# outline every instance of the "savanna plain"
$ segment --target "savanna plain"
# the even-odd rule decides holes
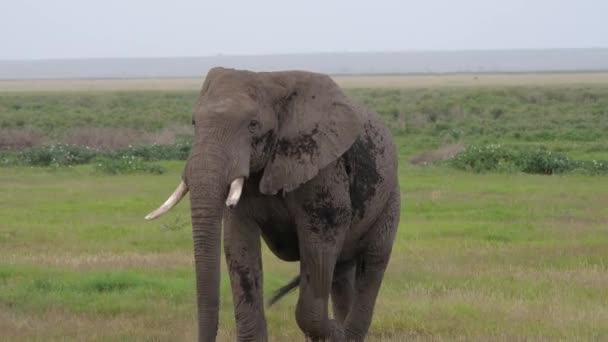
[[[353,98],[380,113],[393,132],[400,156],[401,221],[368,339],[374,341],[445,340],[608,340],[608,163],[608,80],[605,74],[590,74],[389,76],[336,78]],[[149,223],[142,218],[167,197],[179,180],[192,133],[191,116],[197,93],[192,81],[142,80],[135,82],[88,81],[87,91],[68,81],[34,83],[5,82],[0,85],[0,327],[0,340],[13,341],[95,340],[104,341],[156,340],[161,341],[196,340],[196,315],[189,205],[186,200],[167,216]],[[292,294],[265,311],[272,341],[303,340],[293,317],[297,294]],[[264,289],[267,296],[298,273],[298,264],[280,261],[264,249]],[[235,328],[228,274],[222,273],[219,341],[235,340]]]

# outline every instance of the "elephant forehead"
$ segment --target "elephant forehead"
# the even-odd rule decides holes
[[[205,101],[201,103],[201,109],[212,112],[217,112],[219,113],[228,111],[236,107],[237,103],[235,99],[224,97],[225,98],[214,99]]]
[[[250,100],[242,98],[232,97],[223,97],[225,98],[213,99],[209,99],[202,101],[199,107],[200,112],[204,114],[211,114],[228,115],[240,117],[246,115],[255,110],[255,104]]]

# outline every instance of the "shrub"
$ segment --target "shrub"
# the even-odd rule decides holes
[[[458,169],[476,172],[510,172],[517,171],[534,174],[558,174],[576,171],[578,172],[592,174],[608,174],[608,161],[580,161],[572,159],[566,156],[539,148],[532,148],[512,147],[500,145],[489,144],[480,146],[470,146],[458,154],[448,161],[450,165]]]
[[[568,157],[548,151],[539,149],[535,150],[522,150],[515,154],[515,159],[514,161],[521,171],[526,173],[541,174],[546,174],[563,173],[571,171],[577,167],[577,161],[573,160]]]
[[[455,168],[476,172],[493,171],[497,171],[500,164],[514,160],[515,158],[512,150],[507,149],[500,145],[489,144],[491,145],[477,146],[472,146],[468,147],[453,157],[449,162]]]
[[[592,160],[590,161],[580,161],[577,169],[573,170],[581,173],[588,174],[608,174],[608,161],[602,161]]]

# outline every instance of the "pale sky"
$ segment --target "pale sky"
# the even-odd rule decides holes
[[[94,58],[117,57],[156,57],[296,53],[425,50],[462,50],[532,48],[573,48],[608,47],[608,0],[376,0],[362,1],[348,0],[238,0],[226,1],[180,0],[0,0],[0,59]]]

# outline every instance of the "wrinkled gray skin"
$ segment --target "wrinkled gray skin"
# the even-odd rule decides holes
[[[219,300],[221,222],[224,227],[224,251],[229,270],[239,341],[267,341],[267,331],[264,313],[262,265],[260,251],[260,236],[279,259],[300,262],[299,297],[296,310],[297,324],[306,336],[315,340],[363,340],[370,326],[375,302],[389,258],[399,219],[400,197],[397,176],[397,157],[391,136],[377,115],[352,103],[328,76],[300,71],[258,73],[214,67],[207,76],[194,111],[195,141],[183,175],[190,192],[197,288],[199,341],[214,341],[217,333]],[[230,182],[239,177],[246,177],[242,196],[233,210],[224,206]],[[331,294],[335,319],[328,318],[328,302]]]

